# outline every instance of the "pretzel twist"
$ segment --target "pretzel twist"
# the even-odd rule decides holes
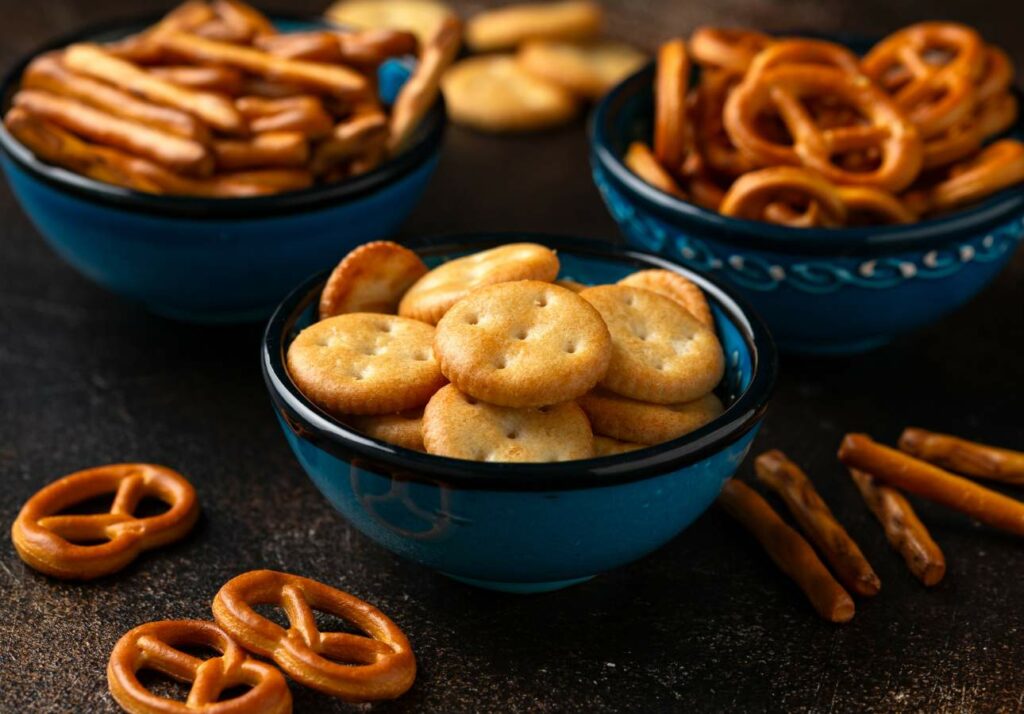
[[[12,539],[19,556],[31,567],[54,577],[70,579],[92,579],[118,571],[127,565],[142,552],[181,539],[192,527],[199,516],[199,506],[194,489],[179,473],[162,466],[140,463],[127,463],[102,466],[74,473],[46,486],[26,502],[12,527]],[[77,515],[55,515],[79,503],[109,493],[115,493],[113,505],[108,513]],[[159,515],[143,518],[134,517],[133,511],[145,496],[155,497],[169,504],[170,509]],[[107,540],[98,545],[79,545],[76,541]]]
[[[394,623],[376,608],[344,592],[307,578],[268,570],[240,574],[224,585],[213,600],[213,612],[217,623],[248,650],[270,658],[292,677],[304,685],[350,701],[369,701],[395,698],[407,691],[415,679],[416,664],[408,639]],[[341,617],[369,635],[364,636],[341,632],[320,632],[315,621],[313,610],[321,610]],[[273,604],[284,608],[290,623],[286,630],[253,610],[255,604]]]
[[[814,172],[796,167],[778,166],[763,169],[745,174],[736,180],[725,195],[719,208],[721,214],[752,220],[765,220],[791,226],[824,225],[840,225],[846,220],[846,207],[836,187]]]
[[[690,40],[690,49],[694,58],[699,64],[720,69],[733,74],[741,74],[745,72],[756,55],[762,50],[772,44],[772,38],[762,33],[747,29],[730,28],[701,27],[694,31]]]
[[[981,199],[1024,180],[1024,145],[1020,141],[1005,139],[991,144],[971,159],[950,169],[948,178],[934,186],[929,195],[930,209],[937,211],[949,210]]]
[[[655,91],[654,153],[663,166],[672,171],[678,171],[685,160],[688,138],[686,95],[689,81],[690,67],[685,44],[680,38],[661,45],[657,57]]]
[[[193,620],[150,622],[135,628],[122,636],[111,653],[107,669],[108,685],[113,697],[125,710],[134,714],[286,714],[292,712],[292,698],[284,678],[276,668],[252,658],[222,630],[212,622]],[[156,695],[138,680],[137,672],[142,669],[155,670],[191,685],[186,703]],[[203,645],[217,650],[222,655],[204,660],[178,649],[183,645]],[[218,702],[223,691],[243,685],[251,688],[240,696]]]

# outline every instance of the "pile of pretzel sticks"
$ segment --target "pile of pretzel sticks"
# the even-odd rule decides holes
[[[388,30],[347,33],[331,29],[281,34],[263,14],[237,0],[189,0],[144,31],[113,43],[81,43],[37,57],[28,66],[3,122],[12,135],[40,159],[103,182],[150,193],[218,197],[240,197],[278,193],[336,181],[367,172],[403,149],[437,96],[440,77],[459,47],[461,28],[456,20],[444,23],[422,47],[412,33]],[[419,53],[419,65],[390,108],[383,106],[377,96],[376,69],[387,58]]]
[[[1024,182],[1024,143],[1008,138],[983,146],[1014,125],[1019,110],[1012,88],[1014,68],[1006,53],[963,24],[925,21],[903,29],[878,42],[862,59],[840,44],[810,38],[772,37],[755,31],[702,27],[687,41],[675,39],[661,46],[657,61],[653,142],[633,142],[623,160],[634,173],[659,190],[725,215],[795,227],[828,227],[909,223],[975,203],[1000,190]],[[691,87],[691,59],[700,67],[699,80]]]
[[[899,440],[899,450],[887,447],[862,434],[847,434],[837,452],[870,510],[880,522],[891,545],[901,554],[911,572],[926,586],[936,585],[945,575],[946,563],[942,552],[903,495],[903,491],[964,513],[983,524],[1024,537],[1024,503],[984,487],[963,476],[1024,486],[1024,454],[915,428],[906,428]],[[834,578],[816,552],[797,531],[785,523],[756,491],[735,478],[726,484],[719,500],[725,509],[756,536],[777,566],[797,583],[822,618],[839,623],[850,621],[856,609],[848,590],[863,598],[878,594],[882,583],[853,539],[836,519],[805,474],[779,450],[763,453],[754,461],[758,480],[781,497],[799,525],[835,573]]]

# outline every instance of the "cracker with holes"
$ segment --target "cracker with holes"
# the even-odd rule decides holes
[[[468,460],[502,462],[551,462],[590,458],[593,453],[593,437],[587,417],[575,402],[567,402],[550,407],[512,408],[487,404],[461,392],[451,384],[441,389],[431,398],[424,411],[423,424],[423,440],[428,453]]]
[[[322,292],[319,307],[320,319],[348,313],[363,312],[394,314],[403,295],[418,279],[428,272],[428,268],[414,252],[390,241],[375,241],[358,247],[345,256],[331,274]]]
[[[622,285],[605,285],[585,289],[579,295],[593,305],[605,320],[612,338],[612,355],[608,370],[600,384],[608,390],[633,399],[662,404],[675,404],[694,400],[710,392],[722,378],[725,365],[722,349],[715,333],[673,300],[645,289]]]
[[[578,402],[588,416],[595,434],[626,442],[649,445],[659,444],[685,435],[703,426],[723,413],[723,405],[716,395],[708,394],[693,401],[679,404],[654,404],[622,397],[603,390],[597,390],[579,398]]]
[[[348,415],[343,419],[348,425],[368,436],[388,443],[412,450],[423,451],[422,426],[422,409],[408,411],[395,414],[373,415]]]
[[[505,245],[456,259],[443,264],[423,276],[412,286],[401,300],[398,311],[400,315],[435,325],[451,306],[477,288],[508,281],[527,280],[553,281],[558,274],[559,262],[554,252],[543,246],[532,243],[518,243]]]
[[[691,315],[710,328],[714,329],[714,322],[710,307],[701,289],[694,283],[684,276],[671,271],[658,269],[651,269],[636,272],[618,281],[618,285],[624,285],[646,289],[665,296],[677,302],[689,311]]]
[[[435,328],[421,322],[396,316],[365,313],[350,313],[329,318],[304,329],[290,345],[287,355],[288,370],[297,387],[310,399],[324,409],[337,414],[381,414],[394,413],[423,406],[445,381],[434,358],[432,347]]]
[[[571,291],[550,283],[529,280],[503,283],[479,289],[455,304],[438,323],[434,341],[434,353],[444,375],[464,393],[492,404],[511,407],[537,407],[568,401],[589,391],[606,373],[611,355],[611,339],[601,315],[586,301]]]

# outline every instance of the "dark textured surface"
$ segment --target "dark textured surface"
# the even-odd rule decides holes
[[[142,558],[125,572],[94,584],[62,584],[25,568],[6,539],[0,548],[0,711],[113,711],[103,674],[108,653],[121,632],[150,619],[209,616],[209,602],[220,584],[238,572],[259,567],[285,569],[330,582],[378,604],[406,630],[419,657],[420,675],[408,696],[373,709],[402,711],[581,710],[1015,711],[1024,707],[1023,550],[1019,542],[922,503],[919,511],[948,556],[945,582],[930,592],[918,584],[892,552],[833,455],[843,432],[862,429],[891,442],[909,422],[1009,445],[1024,446],[1021,394],[1024,387],[1024,253],[988,291],[945,323],[867,356],[827,361],[785,359],[779,388],[756,448],[781,447],[804,466],[877,568],[884,589],[844,628],[823,624],[745,533],[715,509],[664,549],[639,563],[563,592],[533,597],[504,596],[467,588],[393,556],[349,528],[327,505],[293,460],[273,420],[256,363],[259,328],[196,328],[157,319],[93,287],[53,256],[0,185],[0,521],[6,529],[23,500],[48,481],[86,466],[127,459],[166,463],[190,476],[205,509],[198,529],[182,543]],[[613,239],[616,232],[589,180],[582,123],[535,138],[492,139],[452,130],[437,179],[402,235],[482,229],[561,231]],[[971,2],[669,2],[618,3],[611,12],[617,32],[647,44],[710,21],[876,34],[927,15],[975,23],[1024,63],[1024,6],[990,0]],[[0,9],[0,57],[5,65],[35,44],[88,23],[163,7],[162,1],[6,1]],[[294,686],[298,711],[354,709]],[[279,10],[317,9],[319,3],[281,3]]]

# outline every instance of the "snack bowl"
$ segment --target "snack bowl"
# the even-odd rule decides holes
[[[595,246],[593,241],[541,235],[509,234],[424,240],[411,246],[430,265],[510,241],[534,241],[558,251],[563,276],[591,284],[612,283],[639,269],[662,268],[686,275],[704,290],[713,310],[728,366],[717,392],[727,406],[723,414],[702,428],[679,439],[621,455],[556,463],[520,464],[465,461],[408,450],[360,434],[315,405],[300,392],[286,371],[285,354],[292,339],[315,320],[319,297],[328,273],[323,272],[304,282],[282,302],[266,328],[261,357],[265,381],[285,436],[300,464],[325,497],[355,527],[391,551],[470,584],[503,591],[529,593],[562,588],[637,559],[668,542],[706,510],[745,457],[765,411],[776,375],[776,348],[765,326],[743,301],[718,283],[652,254]]]
[[[58,254],[89,279],[164,316],[195,322],[240,322],[264,319],[295,283],[324,265],[335,262],[355,245],[391,235],[418,202],[438,162],[446,120],[443,100],[439,99],[423,119],[405,150],[367,173],[333,183],[275,195],[241,198],[184,197],[147,194],[103,183],[43,162],[22,145],[0,124],[0,160],[12,191],[34,226]],[[155,18],[80,32],[36,50],[15,65],[0,85],[0,103],[6,112],[25,65],[38,54],[81,40],[106,41],[123,37],[152,23]],[[387,60],[378,71],[383,100],[392,97],[409,74],[410,60]],[[272,18],[282,32],[321,27],[318,21]]]
[[[655,69],[652,63],[616,86],[593,111],[589,128],[593,179],[629,245],[662,255],[730,285],[753,304],[768,324],[781,350],[806,353],[853,353],[877,347],[899,335],[937,321],[978,293],[1007,264],[1024,232],[1024,186],[1011,187],[963,210],[909,225],[838,228],[795,228],[727,217],[658,191],[631,172],[622,159],[631,140],[650,140],[653,112],[653,81]],[[1020,119],[1010,134],[1024,135]]]

